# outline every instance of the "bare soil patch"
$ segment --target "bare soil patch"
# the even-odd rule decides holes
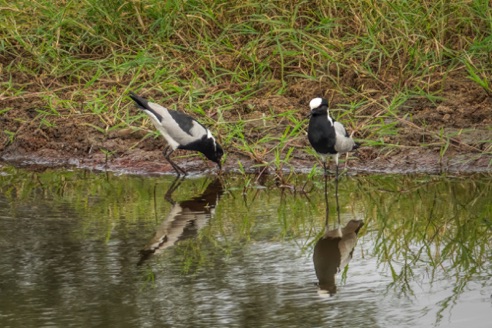
[[[398,120],[398,134],[389,136],[385,140],[391,147],[370,147],[363,145],[356,153],[352,154],[347,164],[351,171],[368,172],[417,172],[436,173],[446,171],[457,173],[490,171],[492,161],[491,152],[492,128],[492,99],[480,88],[464,77],[448,78],[441,95],[444,101],[433,103],[425,99],[411,100],[402,107]],[[0,159],[18,164],[35,163],[50,166],[69,166],[134,173],[148,173],[155,174],[172,172],[172,168],[163,158],[161,153],[165,145],[164,138],[146,137],[146,131],[128,128],[104,133],[94,127],[105,128],[95,115],[77,114],[51,119],[49,124],[42,124],[38,110],[44,108],[46,99],[41,98],[37,84],[31,84],[27,77],[20,73],[15,77],[18,84],[25,84],[27,90],[32,89],[30,97],[10,97],[2,101],[2,108],[14,108],[0,115],[1,130],[15,132],[13,137],[6,133],[0,134]],[[297,108],[300,116],[307,114],[308,102],[313,95],[326,94],[321,87],[314,91],[311,83],[299,84],[290,86],[285,96],[262,95],[228,112],[225,119],[232,121],[265,114],[272,108],[276,111]],[[238,160],[250,171],[263,170],[251,156],[226,145],[225,150],[228,154],[224,167],[226,172],[237,172]],[[293,159],[285,169],[305,172],[311,168],[316,159],[303,150],[309,146],[306,138],[293,143],[296,148]],[[184,151],[176,151],[177,162],[191,172],[213,171],[217,166],[204,160],[197,154]],[[281,134],[289,122],[281,121],[275,129],[268,132]],[[343,99],[333,99],[333,103],[343,103]],[[355,138],[364,140],[364,136],[356,134]],[[447,140],[438,139],[441,134]]]

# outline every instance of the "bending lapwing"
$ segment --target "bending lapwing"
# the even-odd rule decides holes
[[[317,97],[311,100],[309,105],[311,110],[308,131],[308,138],[310,143],[317,153],[321,155],[322,158],[325,175],[327,175],[326,158],[329,154],[335,158],[336,168],[336,180],[338,180],[338,171],[339,165],[338,161],[339,155],[352,151],[358,148],[359,146],[349,135],[342,124],[329,116],[328,103],[326,99]]]
[[[148,101],[130,91],[130,96],[136,103],[150,118],[152,122],[157,129],[163,136],[167,142],[167,146],[163,152],[164,157],[171,165],[179,176],[182,174],[186,175],[188,173],[176,164],[170,157],[173,152],[177,149],[191,150],[201,152],[210,160],[218,164],[221,171],[221,159],[223,155],[223,149],[216,141],[209,130],[190,116],[181,112],[168,109],[160,105]]]

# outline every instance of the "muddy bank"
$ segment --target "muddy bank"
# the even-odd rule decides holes
[[[398,115],[391,118],[385,118],[383,123],[374,125],[382,104],[368,105],[357,111],[357,117],[344,118],[352,121],[354,136],[363,145],[347,160],[347,166],[352,172],[419,173],[432,173],[449,172],[455,174],[474,172],[492,172],[492,97],[488,97],[484,91],[462,76],[447,79],[441,95],[442,101],[432,102],[424,98],[414,98],[407,101],[398,111]],[[84,114],[82,102],[80,113],[70,113],[60,116],[43,116],[37,111],[44,106],[46,100],[40,95],[32,94],[30,98],[6,97],[2,98],[2,108],[12,108],[0,113],[0,127],[4,133],[0,134],[0,160],[16,165],[63,166],[142,174],[173,174],[172,168],[161,155],[165,145],[163,137],[156,138],[148,132],[153,130],[151,124],[118,128],[108,123],[111,117],[104,113],[104,120],[98,115]],[[306,151],[310,148],[305,131],[300,131],[286,146],[295,148],[291,158],[283,163],[275,163],[274,154],[271,150],[278,146],[275,142],[292,123],[288,120],[278,120],[266,129],[253,120],[264,115],[281,115],[285,110],[295,111],[298,120],[304,119],[308,110],[308,103],[314,90],[325,95],[330,89],[314,89],[311,83],[291,85],[285,96],[266,95],[238,104],[223,115],[226,122],[246,122],[243,129],[247,142],[254,144],[261,158],[240,149],[241,143],[233,137],[226,143],[218,131],[214,131],[226,152],[225,172],[238,172],[241,165],[248,172],[308,172],[317,160],[315,156]],[[179,165],[193,173],[204,173],[216,171],[216,165],[206,161],[193,152],[176,151],[174,155]],[[355,100],[333,97],[331,108]],[[130,115],[138,115],[138,111],[128,97],[128,102],[121,106],[128,106]],[[383,134],[385,124],[391,125],[391,133]],[[257,143],[265,136],[271,137],[271,142]],[[373,133],[372,126],[379,132]],[[158,101],[158,96],[150,96]],[[283,157],[288,148],[282,151]]]
[[[367,147],[363,147],[353,154],[345,163],[341,162],[341,167],[348,169],[351,174],[362,173],[415,173],[438,174],[446,173],[457,174],[492,172],[491,166],[492,156],[455,153],[441,158],[438,152],[429,150],[413,149],[395,150],[392,154],[366,158],[367,154],[371,155],[374,151]],[[103,154],[93,154],[78,157],[46,151],[20,154],[12,153],[3,153],[1,160],[6,164],[42,169],[50,167],[69,168],[79,168],[100,171],[108,171],[125,174],[148,174],[152,175],[167,174],[174,174],[174,170],[164,159],[160,151],[148,151],[136,150],[124,155],[107,157]],[[228,156],[223,169],[225,173],[241,173],[238,164],[239,160],[247,173],[287,174],[291,172],[300,173],[308,173],[317,159],[310,155],[297,156],[288,165],[284,165],[279,171],[274,165],[260,165],[247,157],[232,154]],[[217,172],[216,165],[190,153],[176,151],[186,156],[178,157],[176,161],[192,175],[213,174]],[[331,162],[332,169],[335,163]]]
[[[163,157],[162,152],[165,144],[163,139],[143,138],[142,133],[138,131],[131,133],[133,137],[107,137],[91,134],[89,130],[76,142],[62,138],[42,136],[36,130],[31,134],[27,133],[19,135],[14,142],[3,149],[0,154],[0,161],[17,166],[56,167],[77,168],[133,174],[174,174],[173,169]],[[349,159],[344,161],[345,156],[341,157],[341,167],[345,167],[354,173],[425,173],[434,174],[447,173],[458,174],[484,172],[492,172],[492,155],[471,149],[468,144],[458,144],[449,146],[443,157],[441,153],[442,147],[401,146],[388,148],[363,146],[350,155]],[[289,172],[307,173],[318,160],[315,156],[306,152],[309,146],[306,141],[304,147],[297,148],[289,162],[276,167],[273,158],[265,157],[265,161],[260,163],[249,156],[231,148],[226,150],[227,155],[223,168],[225,173],[240,173],[240,165],[249,173],[280,173],[285,174]],[[206,174],[215,172],[218,166],[195,153],[177,150],[173,156],[178,164],[192,174]],[[473,139],[475,133],[490,133],[490,131],[472,130],[467,138]],[[81,130],[67,135],[81,135]],[[335,162],[330,161],[332,169]]]

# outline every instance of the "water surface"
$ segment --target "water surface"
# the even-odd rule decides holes
[[[255,177],[227,177],[221,182],[211,177],[187,178],[170,194],[165,195],[173,183],[173,177],[120,176],[82,171],[48,170],[41,172],[2,167],[0,176],[0,327],[21,327],[113,326],[118,327],[208,327],[213,326],[250,327],[488,327],[492,319],[491,247],[492,235],[492,177],[483,175],[455,177],[376,175],[343,178],[340,183],[341,226],[352,220],[363,220],[351,262],[335,275],[336,293],[320,293],[312,259],[314,246],[324,232],[324,207],[323,186],[310,180],[302,191],[307,176],[292,177],[291,188],[278,188],[273,180],[257,181]],[[335,202],[330,183],[330,229],[336,227]]]

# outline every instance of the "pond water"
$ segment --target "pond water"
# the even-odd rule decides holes
[[[357,234],[344,234],[344,247],[352,252],[352,260],[337,273],[329,254],[338,254],[335,249],[326,249],[318,262],[332,269],[329,292],[320,289],[313,261],[315,246],[324,233],[325,209],[322,179],[305,176],[290,176],[289,186],[279,187],[277,181],[249,176],[224,176],[221,182],[211,177],[190,177],[173,185],[174,177],[148,177],[74,171],[46,170],[42,172],[0,166],[0,327],[308,327],[489,327],[492,320],[492,177],[485,175],[446,177],[415,175],[372,175],[341,178],[339,196],[341,226],[346,226],[351,219],[364,221]],[[329,182],[330,230],[337,232],[334,184]]]

